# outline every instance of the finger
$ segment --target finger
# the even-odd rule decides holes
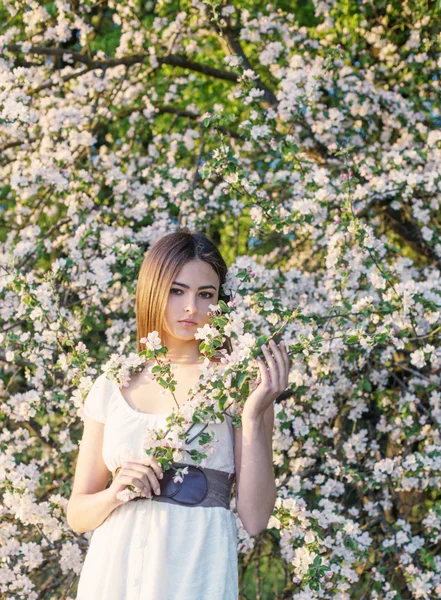
[[[151,467],[159,480],[163,478],[163,469],[162,465],[158,462],[156,458],[152,456],[146,456],[145,458],[141,459],[143,463]]]
[[[132,478],[132,485],[139,489],[140,491],[146,495],[146,496],[151,497],[153,491],[151,486],[150,483],[143,478],[141,477],[137,477],[139,478]]]
[[[156,495],[160,495],[160,485],[155,473],[152,468],[148,468],[148,470],[146,476],[144,477],[144,481],[146,481],[147,485],[149,485]]]
[[[283,364],[283,373],[282,386],[283,390],[281,391],[285,390],[288,384],[289,366],[289,359],[285,344],[286,343],[282,342],[279,345],[280,353]]]
[[[278,381],[277,381],[279,389],[282,391],[285,389],[284,383],[285,379],[285,369],[286,371],[285,365],[280,347],[271,339],[270,343],[274,356],[276,362],[278,367]]]
[[[268,348],[263,344],[262,349],[268,365],[269,373],[271,380],[271,385],[277,387],[278,383],[279,376],[277,363],[271,354]]]
[[[151,497],[152,491],[150,485],[143,482],[142,478],[131,475],[127,475],[121,472],[118,483],[125,486],[133,486],[148,497]]]
[[[282,354],[284,361],[286,369],[285,374],[285,386],[284,390],[288,385],[288,381],[290,369],[290,360],[285,342],[282,342],[281,345]]]
[[[156,494],[160,494],[160,486],[155,472],[151,466],[142,464],[131,463],[131,468],[125,468],[124,473],[132,477],[137,481],[141,481],[142,485],[141,487],[142,489],[146,488],[149,492],[153,490]]]
[[[144,487],[144,484],[149,482],[146,470],[152,470],[142,465],[136,465],[136,463],[131,463],[130,466],[123,466],[122,473],[125,477],[129,477],[133,480],[141,482],[141,487]]]
[[[251,381],[250,390],[250,391],[254,391],[260,384],[262,380],[261,374],[259,374]]]
[[[260,357],[255,360],[257,361],[260,372],[260,380],[261,378],[260,385],[261,385],[265,388],[270,388],[271,384],[271,383],[270,375],[268,369],[263,360]]]
[[[144,467],[143,470],[144,471],[146,467],[151,467],[155,473],[158,479],[162,479],[163,474],[163,470],[161,465],[154,456],[146,456],[139,459],[135,462],[127,463],[134,467],[137,465],[141,465]]]

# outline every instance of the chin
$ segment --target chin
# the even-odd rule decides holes
[[[194,332],[189,331],[188,333],[184,332],[173,332],[172,337],[175,339],[182,341],[188,341],[195,340],[194,336]]]

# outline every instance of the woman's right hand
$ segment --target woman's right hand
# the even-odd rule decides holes
[[[130,485],[138,489],[143,496],[150,498],[153,494],[160,495],[160,486],[159,481],[163,476],[163,470],[161,465],[154,457],[146,456],[145,458],[133,459],[124,462],[122,466],[116,470],[115,476],[109,489],[113,500],[117,501],[117,494]]]

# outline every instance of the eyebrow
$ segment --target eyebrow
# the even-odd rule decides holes
[[[199,286],[198,290],[210,288],[217,290],[216,286],[210,285]],[[176,281],[173,281],[173,284],[181,286],[187,289],[190,289],[190,286],[187,285]]]

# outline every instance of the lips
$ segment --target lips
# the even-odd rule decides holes
[[[182,323],[191,324],[195,325],[197,324],[193,321],[189,320],[182,320],[178,322]]]

